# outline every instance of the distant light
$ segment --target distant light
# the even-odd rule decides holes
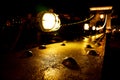
[[[104,18],[104,14],[100,14],[100,19],[103,19]]]
[[[120,30],[120,29],[118,30],[119,32]]]
[[[95,30],[96,29],[94,25],[92,28],[92,30]]]
[[[84,30],[89,30],[89,25],[90,24],[86,23],[84,25]]]
[[[112,32],[115,32],[116,30],[117,29],[113,29]]]
[[[99,30],[98,26],[97,28],[96,26],[96,30]]]
[[[90,11],[103,10],[112,10],[112,6],[105,6],[103,7],[92,7],[91,6]]]

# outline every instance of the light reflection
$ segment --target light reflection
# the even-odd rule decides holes
[[[96,38],[96,36],[92,36],[91,39],[91,41],[94,41]]]
[[[49,68],[45,71],[44,72],[44,79],[47,80],[58,80],[60,77],[60,73],[58,69]]]
[[[44,32],[48,32],[57,31],[61,26],[61,22],[58,14],[54,13],[53,12],[52,8],[50,11],[45,12],[41,12],[37,14],[37,20],[39,24],[39,25]]]
[[[86,42],[89,41],[89,38],[86,37],[82,40]]]

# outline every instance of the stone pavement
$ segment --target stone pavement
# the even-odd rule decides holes
[[[0,63],[1,80],[101,80],[101,74],[103,61],[104,55],[104,51],[105,38],[99,43],[103,46],[94,45],[94,43],[90,43],[92,46],[93,47],[89,49],[95,49],[99,55],[97,56],[87,54],[86,50],[86,46],[88,43],[87,41],[87,43],[83,41],[78,41],[68,42],[70,41],[65,42],[65,45],[61,45],[61,41],[60,43],[47,44],[45,49],[42,49],[38,46],[33,48],[27,49],[27,51],[31,51],[32,53],[32,55],[30,56],[26,55],[26,50],[21,50],[21,51],[15,52],[13,51],[9,53],[11,54],[2,54],[0,57],[1,58]],[[66,66],[62,64],[64,60],[67,57],[72,57],[77,63],[79,68],[74,69],[67,67]],[[69,61],[65,63],[69,65],[71,62],[70,63]]]

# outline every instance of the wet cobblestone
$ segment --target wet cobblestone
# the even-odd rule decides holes
[[[3,57],[1,61],[0,62],[2,63],[0,72],[1,71],[2,72],[1,77],[2,75],[2,80],[100,80],[101,76],[101,72],[103,60],[104,54],[103,52],[104,46],[97,47],[95,46],[92,48],[96,49],[101,56],[97,56],[87,55],[85,49],[86,44],[85,42],[76,41],[72,42],[68,42],[64,43],[66,44],[65,46],[61,46],[61,43],[57,43],[51,44],[46,45],[46,49],[39,49],[39,47],[37,47],[29,49],[30,50],[33,52],[33,55],[29,57],[25,57],[25,50],[24,50],[17,52],[13,52],[10,54],[3,55],[0,57]],[[79,67],[79,69],[73,70],[63,65],[62,62],[63,61],[65,57],[70,57],[74,58],[77,63]],[[104,45],[104,41],[101,41],[102,45]]]

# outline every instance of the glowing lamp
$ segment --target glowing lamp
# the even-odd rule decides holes
[[[46,12],[42,14],[41,13],[41,18],[39,22],[40,24],[40,28],[41,26],[42,31],[47,32],[57,31],[60,27],[60,25],[61,23],[59,18],[57,14],[50,12]]]
[[[100,14],[100,19],[103,19],[104,18],[104,14]]]
[[[84,25],[84,30],[89,30],[89,25],[90,24],[86,23]]]
[[[96,29],[94,25],[92,28],[92,30],[95,30]]]

